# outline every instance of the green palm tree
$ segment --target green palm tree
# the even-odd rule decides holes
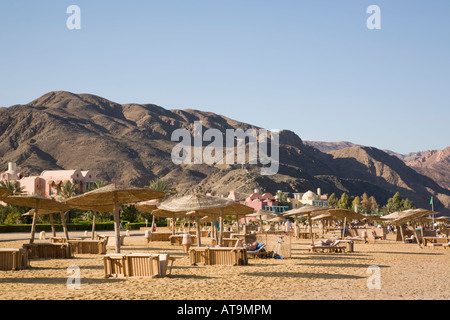
[[[65,181],[67,182],[63,183],[57,187],[58,194],[65,199],[68,199],[75,195],[78,189],[78,185],[76,184],[71,183],[70,181]]]
[[[0,181],[0,186],[4,188],[9,189],[12,193],[14,195],[21,195],[25,194],[24,187],[21,187],[20,182],[15,180],[3,180],[5,181]]]
[[[107,186],[109,183],[105,181],[99,181],[97,182],[96,182],[90,185],[89,189],[87,190],[90,191],[94,190]]]
[[[156,178],[153,180],[149,182],[148,188],[149,188],[156,191],[164,192],[167,196],[172,195],[177,193],[176,188],[172,186],[172,182],[160,178]]]

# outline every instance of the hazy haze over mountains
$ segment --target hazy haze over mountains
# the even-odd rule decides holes
[[[379,149],[345,143],[339,149],[327,144],[327,152],[322,152],[319,145],[310,146],[293,132],[285,130],[280,132],[280,167],[277,175],[261,176],[259,165],[200,164],[192,165],[175,165],[171,159],[171,151],[177,142],[171,141],[172,131],[184,127],[192,132],[194,121],[202,121],[204,129],[215,128],[224,133],[226,129],[239,129],[259,128],[213,113],[195,110],[168,110],[152,104],[118,104],[97,96],[86,94],[76,94],[61,91],[49,93],[25,105],[18,105],[0,109],[0,159],[1,171],[6,171],[7,162],[13,161],[27,175],[35,175],[46,169],[71,169],[94,170],[101,180],[118,181],[144,187],[153,178],[158,177],[171,180],[181,194],[189,192],[212,192],[216,194],[227,194],[231,190],[246,195],[256,188],[273,193],[279,190],[290,192],[303,192],[321,187],[323,193],[361,195],[365,192],[374,196],[381,205],[398,190],[403,197],[409,197],[419,207],[427,208],[431,196],[435,197],[435,210],[443,212],[450,209],[450,191],[427,176],[426,170],[421,174],[412,169],[428,162],[440,163],[443,157],[448,169],[448,149],[442,156],[435,152],[431,156],[415,158],[415,165],[406,165],[404,161]]]

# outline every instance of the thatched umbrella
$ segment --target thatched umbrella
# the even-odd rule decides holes
[[[215,229],[216,217],[219,217],[219,224],[220,232],[218,241],[219,245],[223,245],[223,217],[226,215],[235,215],[238,221],[240,216],[246,216],[254,211],[254,209],[248,206],[237,203],[233,201],[227,206],[223,208],[207,209],[203,211],[204,214],[210,216],[212,221],[213,229]],[[194,213],[187,213],[188,216]],[[238,222],[238,234],[239,232],[239,224]],[[212,233],[215,235],[215,232]],[[225,198],[220,198],[223,199]]]
[[[302,207],[289,210],[282,214],[286,217],[296,216],[295,217],[301,216],[305,216],[308,218],[308,222],[310,227],[310,233],[311,243],[314,243],[314,241],[312,229],[312,219],[311,221],[312,216],[315,216],[323,213],[330,209],[329,207],[317,206],[307,205],[302,206]]]
[[[155,217],[165,218],[169,218],[172,219],[173,223],[172,224],[172,234],[175,235],[175,223],[177,218],[185,217],[186,216],[186,212],[183,211],[177,212],[170,211],[162,209],[156,209],[152,210],[152,215]]]
[[[392,213],[391,213],[380,217],[381,220],[385,220],[390,221],[394,220],[400,217],[401,216],[401,212],[397,211]]]
[[[413,227],[416,239],[419,246],[420,246],[419,240],[417,235],[416,226],[416,222],[426,215],[432,214],[436,214],[436,212],[425,209],[417,208],[419,209],[410,209],[400,212],[400,216],[398,218],[391,221],[394,224],[400,226],[400,231],[401,229],[401,225],[407,222],[411,222],[413,225]],[[421,229],[422,237],[423,239],[423,225],[421,225]],[[402,239],[404,242],[403,232],[402,234]]]
[[[338,209],[332,209],[328,210],[328,214],[329,212],[334,218],[338,219],[343,220],[343,222],[342,239],[343,239],[345,235],[345,231],[348,220],[354,220],[352,219],[360,220],[364,219],[365,216],[359,213],[352,210],[346,209],[336,208]]]
[[[56,232],[54,224],[53,214],[55,213],[59,213],[59,211],[53,210],[39,210],[38,215],[44,215],[49,214],[51,226],[53,237],[56,237]],[[23,216],[34,216],[35,209],[32,209],[26,213],[23,214]],[[62,224],[64,225],[64,223],[62,220]]]
[[[6,197],[7,197],[12,194],[12,193],[9,189],[1,187],[0,188],[0,200]]]
[[[147,200],[149,201],[144,201],[136,203],[135,206],[138,211],[144,212],[152,214],[152,219],[151,228],[150,232],[153,232],[153,226],[155,222],[155,217],[152,213],[153,211],[157,209],[157,205],[159,202],[159,200]]]
[[[204,215],[205,211],[211,214],[219,214],[221,222],[221,237],[223,240],[223,222],[224,208],[237,204],[233,200],[226,198],[221,198],[210,196],[206,196],[198,194],[193,194],[180,197],[174,197],[162,202],[158,207],[159,209],[186,214],[188,212],[194,211],[193,215],[195,215],[196,220],[196,224],[198,244],[199,248],[201,245],[200,220],[200,214]]]
[[[66,203],[75,208],[91,208],[94,210],[100,206],[111,206],[114,215],[116,244],[116,252],[120,254],[120,226],[119,205],[122,204],[134,203],[154,199],[159,199],[165,197],[164,193],[145,188],[138,188],[130,186],[126,186],[117,184],[111,184],[104,187],[90,191],[80,195],[71,198],[66,201]]]
[[[272,218],[271,218],[267,220],[266,221],[270,223],[277,223],[278,226],[277,227],[277,231],[279,228],[279,224],[286,221],[287,219],[283,217],[277,216]]]
[[[62,212],[70,209],[70,207],[58,201],[41,196],[35,195],[31,195],[29,196],[9,196],[3,199],[4,202],[17,206],[32,208],[34,208],[33,219],[30,239],[30,243],[34,243],[35,234],[36,226],[36,220],[39,210],[46,210],[56,212]],[[68,237],[67,227],[64,227],[67,239]],[[65,226],[65,222],[63,222],[63,226]]]

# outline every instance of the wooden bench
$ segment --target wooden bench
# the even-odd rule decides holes
[[[23,248],[27,250],[29,259],[37,259],[41,258],[48,259],[65,259],[73,257],[73,250],[71,250],[69,243],[34,243],[32,244],[23,244]]]
[[[191,265],[230,265],[228,266],[247,265],[248,263],[247,255],[247,251],[245,248],[211,247],[197,247],[189,249],[189,253],[190,261]]]
[[[104,257],[104,264],[105,276],[106,278],[113,277],[144,277],[148,278],[165,277],[170,263],[170,269],[169,274],[171,274],[171,270],[175,259],[169,255],[165,254],[137,253],[130,253],[128,254],[109,254]]]
[[[12,270],[14,271],[29,268],[30,266],[28,258],[28,252],[24,249],[10,249],[4,248],[6,249],[0,249],[0,270],[6,270],[4,271]]]

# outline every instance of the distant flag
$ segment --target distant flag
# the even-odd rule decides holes
[[[430,203],[428,204],[433,205],[433,197],[431,197],[430,202]]]

